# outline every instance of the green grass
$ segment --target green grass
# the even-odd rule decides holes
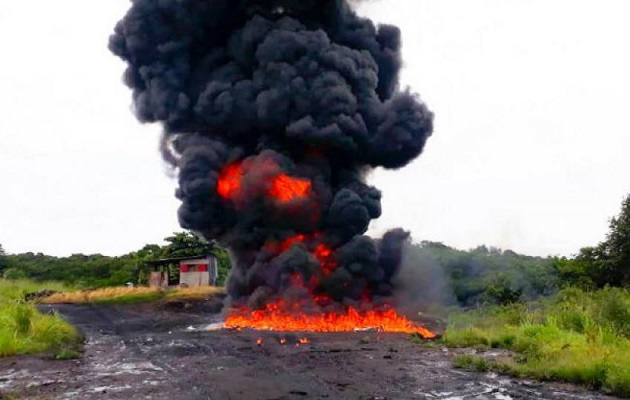
[[[67,358],[78,355],[78,351],[82,340],[81,336],[74,327],[66,322],[58,314],[46,315],[39,312],[33,303],[24,301],[25,294],[44,290],[64,290],[66,286],[56,283],[44,283],[40,284],[25,280],[13,281],[0,280],[0,357],[33,354],[48,354],[56,358]]]
[[[54,282],[37,282],[25,279],[21,280],[5,280],[0,278],[0,301],[23,299],[26,294],[37,292],[41,290],[49,290],[61,292],[69,290],[70,288],[62,283]]]
[[[482,349],[501,348],[513,351],[515,355],[511,361],[497,361],[469,355],[455,357],[454,363],[457,367],[478,371],[492,370],[519,376],[576,383],[622,396],[630,396],[630,294],[627,290],[607,288],[599,291],[589,293],[574,289],[568,289],[561,292],[553,299],[530,304],[491,308],[469,312],[461,312],[451,315],[448,327],[443,338],[444,343],[451,347],[472,347]]]

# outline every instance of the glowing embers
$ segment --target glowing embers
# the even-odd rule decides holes
[[[269,182],[269,188],[265,194],[269,197],[279,201],[283,203],[287,203],[295,200],[307,198],[312,186],[311,180],[293,177],[283,173],[279,173],[270,178],[265,177],[264,180]],[[238,195],[243,183],[243,178],[246,172],[243,163],[235,163],[229,165],[222,170],[217,181],[217,191],[220,196],[226,199],[233,199]],[[273,168],[278,168],[276,164],[268,163],[266,165],[273,165]]]
[[[234,198],[238,193],[240,189],[243,172],[242,164],[238,163],[229,165],[221,171],[217,184],[217,191],[221,197],[228,199]]]
[[[311,343],[310,339],[306,338],[296,338],[298,339],[293,338],[279,337],[281,338],[277,339],[277,343],[283,346],[285,345],[292,344],[296,347],[307,345]],[[256,345],[260,347],[264,345],[265,341],[262,337],[261,337],[256,340]]]
[[[274,303],[267,304],[264,310],[255,310],[239,309],[226,318],[224,326],[229,329],[252,329],[264,331],[303,332],[351,332],[372,329],[383,332],[402,333],[416,333],[426,339],[436,338],[436,334],[428,329],[415,324],[392,309],[387,307],[382,307],[377,309],[359,310],[351,306],[340,312],[324,311],[320,313],[308,314],[301,310],[299,303],[290,303],[280,300]]]

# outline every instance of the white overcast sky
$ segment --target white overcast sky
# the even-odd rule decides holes
[[[420,159],[401,171],[376,171],[369,179],[384,192],[383,217],[373,223],[370,234],[379,235],[390,227],[402,226],[412,231],[415,240],[435,240],[464,249],[486,244],[534,255],[572,255],[585,245],[594,245],[604,237],[609,219],[619,211],[621,201],[630,188],[630,2],[623,0],[384,0],[363,2],[360,11],[378,21],[398,24],[403,29],[405,65],[402,84],[419,93],[436,115],[435,132]],[[120,83],[124,65],[107,51],[107,37],[130,4],[125,0],[0,1],[0,243],[9,252],[39,251],[55,255],[82,253],[122,254],[161,239],[179,229],[176,216],[175,181],[167,176],[157,150],[159,127],[139,125],[130,112],[130,92]]]

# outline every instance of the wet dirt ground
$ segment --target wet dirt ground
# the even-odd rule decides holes
[[[199,329],[220,319],[218,302],[157,309],[153,306],[77,306],[63,305],[54,307],[86,335],[85,354],[78,360],[57,361],[33,357],[0,359],[0,399],[170,399],[255,400],[337,399],[391,400],[400,399],[603,399],[609,397],[572,386],[519,380],[494,375],[460,371],[451,367],[452,351],[439,348],[428,348],[411,342],[406,335],[371,332],[287,335],[246,331],[210,331]],[[302,338],[308,338],[309,344],[298,343]],[[262,345],[255,343],[261,337]]]

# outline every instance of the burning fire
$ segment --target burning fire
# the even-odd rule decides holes
[[[293,178],[285,174],[281,174],[274,179],[271,188],[268,193],[268,195],[283,202],[288,202],[293,200],[307,197],[307,195],[311,187],[311,182],[305,179]]]
[[[299,302],[290,304],[282,300],[267,304],[265,309],[261,310],[238,309],[226,319],[224,326],[229,329],[249,329],[292,332],[344,332],[368,329],[373,329],[384,332],[416,333],[427,339],[435,338],[436,334],[425,328],[416,325],[389,307],[374,308],[366,287],[366,295],[361,297],[361,306],[357,308],[351,306],[340,312],[327,311],[315,314],[303,312],[303,305]],[[292,236],[280,242],[269,242],[264,246],[270,251],[283,253],[296,243],[305,243],[313,256],[321,264],[321,276],[329,276],[338,266],[334,254],[334,250],[326,244],[319,242],[320,232]],[[285,174],[281,174],[274,177],[266,195],[283,203],[307,197],[313,183],[306,179],[292,177]],[[233,199],[240,191],[244,170],[241,163],[228,165],[221,173],[217,185],[218,194],[227,199]],[[311,292],[313,304],[323,306],[332,302],[329,297],[316,294],[320,278],[313,276],[306,284],[300,274],[292,276],[291,285],[304,288]],[[308,339],[300,339],[296,345],[309,343]],[[279,339],[280,344],[286,344],[287,339]],[[260,346],[263,342],[261,337],[256,343]]]
[[[337,268],[337,264],[333,258],[333,250],[328,246],[319,242],[312,252],[312,254],[320,263],[322,267],[322,274],[326,276],[333,272]],[[318,232],[313,235],[308,236],[303,234],[296,235],[288,238],[279,243],[268,243],[266,246],[266,250],[275,251],[279,253],[282,253],[286,251],[293,245],[297,243],[303,243],[309,241],[318,236]]]
[[[243,174],[242,164],[238,163],[229,165],[222,171],[219,177],[217,185],[217,191],[221,197],[228,199],[234,198],[238,193],[240,189],[241,182],[241,178]]]
[[[266,194],[270,197],[285,203],[298,199],[306,198],[311,188],[312,184],[310,180],[301,178],[297,178],[284,174],[279,174],[272,179],[270,188]],[[226,199],[232,199],[237,196],[240,190],[242,178],[245,172],[242,163],[236,163],[226,166],[220,173],[217,183],[217,191],[220,196]]]
[[[337,268],[337,264],[331,258],[333,253],[332,249],[325,245],[320,243],[315,250],[314,255],[319,261],[322,267],[322,272],[325,276],[329,275]]]
[[[373,309],[366,311],[360,311],[353,307],[348,307],[346,313],[326,312],[315,315],[311,315],[298,311],[281,300],[275,303],[267,304],[265,309],[252,311],[243,309],[227,317],[225,323],[225,327],[231,329],[249,329],[273,331],[296,332],[351,332],[366,329],[373,329],[383,332],[406,333],[416,333],[427,339],[435,338],[436,334],[428,329],[414,324],[391,308]]]
[[[291,303],[281,300],[267,304],[264,310],[250,310],[246,308],[236,309],[232,315],[228,316],[225,322],[225,327],[229,329],[241,329],[248,328],[258,330],[312,332],[344,332],[368,329],[375,329],[383,332],[416,333],[427,339],[435,338],[436,334],[426,328],[416,325],[389,307],[382,307],[374,309],[368,292],[361,299],[361,304],[365,306],[365,310],[347,306],[346,312],[325,312],[317,314],[309,314],[303,311],[305,307],[299,302]],[[326,276],[333,272],[337,267],[332,249],[320,242],[311,253],[320,262],[322,275]],[[305,288],[311,293],[313,303],[321,306],[333,302],[328,296],[315,295],[314,291],[319,283],[317,277],[312,277],[308,284],[304,282],[300,274],[294,274],[291,280],[292,286]],[[297,243],[303,243],[318,237],[316,233],[312,235],[301,234],[290,237],[279,243],[271,243],[267,245],[268,249],[282,253]],[[299,343],[303,344],[308,343],[308,339],[300,339]]]
[[[283,241],[282,242],[278,247],[279,252],[281,253],[287,250],[294,244],[303,242],[307,239],[306,235],[297,235],[288,238]],[[272,249],[276,247],[275,245],[271,245],[270,248],[273,248]]]

